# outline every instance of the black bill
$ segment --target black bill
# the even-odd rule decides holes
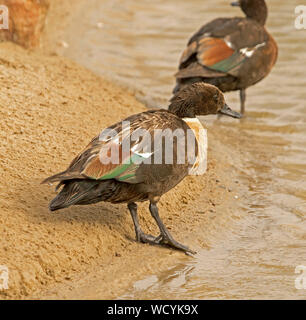
[[[233,110],[229,108],[227,104],[225,104],[223,108],[218,112],[221,114],[226,115],[234,118],[238,118],[238,119],[242,118],[242,116],[239,112],[233,111]]]
[[[240,2],[238,1],[234,2],[233,3],[232,1],[231,6],[240,7]]]

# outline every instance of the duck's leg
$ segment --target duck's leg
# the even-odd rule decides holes
[[[137,209],[137,204],[133,202],[128,204],[128,208],[131,214],[133,220],[136,236],[136,240],[139,242],[156,244],[156,239],[154,236],[147,234],[144,233],[141,228],[138,220]]]
[[[159,228],[161,233],[159,237],[155,239],[155,243],[164,244],[166,244],[172,247],[185,252],[186,253],[190,253],[194,254],[197,253],[193,251],[186,246],[179,243],[175,240],[173,238],[170,233],[166,227],[163,223],[160,217],[158,212],[157,203],[151,201],[150,204],[149,208],[152,216],[155,220],[158,225]]]
[[[241,107],[241,111],[240,111],[242,115],[244,114],[245,110],[246,93],[246,90],[245,89],[241,89],[240,92],[240,97]]]

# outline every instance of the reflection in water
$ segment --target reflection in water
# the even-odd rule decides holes
[[[264,159],[252,153],[251,144],[241,169],[241,179],[248,187],[247,201],[241,209],[245,212],[245,218],[238,222],[230,236],[223,241],[219,241],[209,250],[203,250],[193,259],[182,258],[175,267],[137,282],[122,298],[191,298],[305,298],[306,292],[294,289],[294,270],[297,265],[306,264],[306,156],[306,94],[305,67],[306,55],[305,30],[298,31],[294,29],[294,8],[301,3],[297,0],[287,1],[269,0],[268,4],[270,9],[268,28],[278,42],[280,52],[278,61],[269,77],[247,91],[247,118],[233,128],[231,123],[223,120],[210,124],[215,130],[219,127],[250,134],[268,156]],[[202,25],[215,17],[241,15],[240,11],[229,6],[230,1],[220,0],[209,1],[195,0],[188,1],[178,0],[157,1],[139,0],[117,0],[107,1],[89,0],[82,19],[87,22],[88,28],[82,28],[76,25],[72,28],[80,28],[78,40],[66,39],[70,44],[69,48],[62,48],[62,53],[95,71],[135,90],[139,98],[151,106],[166,106],[174,84],[174,77],[179,57],[190,35]],[[226,94],[230,106],[239,106],[238,92]],[[270,148],[278,150],[277,154],[269,157]]]

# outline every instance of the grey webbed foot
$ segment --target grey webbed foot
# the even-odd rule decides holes
[[[128,208],[131,214],[133,220],[135,231],[136,237],[136,241],[144,243],[157,244],[157,240],[159,240],[159,237],[155,237],[152,235],[144,233],[141,228],[138,220],[137,209],[137,204],[135,203],[129,203],[128,206]]]
[[[193,254],[197,253],[186,246],[174,240],[170,233],[163,223],[159,216],[158,209],[156,203],[151,202],[150,205],[150,210],[151,214],[157,223],[161,233],[159,237],[156,238],[156,241],[158,241],[158,244],[164,244],[171,247],[182,251],[186,253]]]
[[[173,237],[169,234],[164,236],[160,235],[160,238],[157,240],[159,245],[166,245],[175,249],[180,250],[186,253],[187,254],[196,254],[196,252],[192,250],[188,247],[180,243],[173,239]]]
[[[136,233],[136,238],[138,242],[154,244],[157,244],[158,238],[159,237],[154,237],[153,235],[144,233],[141,229],[140,232],[139,231],[137,235]]]
[[[158,214],[158,210],[156,204],[150,204],[150,211],[152,215],[157,223],[160,229],[161,234],[159,236],[155,237],[152,235],[144,233],[140,227],[138,219],[137,211],[137,207],[136,203],[128,203],[128,207],[132,217],[135,229],[136,239],[138,242],[147,243],[154,245],[166,245],[175,249],[180,250],[188,254],[195,254],[196,252],[190,249],[186,246],[179,243],[175,240],[173,238],[166,227],[163,224]]]
[[[141,232],[140,235],[140,239],[138,241],[145,243],[148,243],[152,245],[165,245],[172,248],[183,251],[186,253],[195,254],[196,252],[190,249],[186,246],[181,244],[172,238],[172,236],[166,235],[161,235],[161,234],[157,237],[152,236],[152,235]]]

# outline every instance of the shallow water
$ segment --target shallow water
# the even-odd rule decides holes
[[[294,8],[302,2],[298,0],[285,1],[269,0],[269,11],[268,28],[279,44],[279,59],[271,74],[262,82],[247,90],[247,118],[236,125],[223,119],[217,125],[250,134],[263,150],[275,150],[269,159],[261,160],[249,151],[240,170],[241,178],[247,189],[247,197],[240,207],[245,216],[233,229],[231,235],[215,243],[210,250],[203,250],[193,259],[182,258],[176,265],[165,271],[136,282],[133,287],[120,298],[154,299],[179,298],[183,299],[232,298],[306,298],[306,290],[295,290],[294,281],[297,276],[294,272],[297,265],[306,265],[306,104],[306,41],[306,30],[297,31],[294,27]],[[242,15],[239,9],[228,6],[230,1],[218,0],[211,1],[193,0],[187,1],[177,0],[157,1],[137,0],[120,0],[106,1],[90,0],[86,9],[82,13],[82,23],[74,26],[74,34],[78,31],[79,39],[65,39],[70,47],[61,49],[62,53],[100,74],[134,89],[138,97],[150,106],[166,106],[174,84],[174,75],[181,52],[189,37],[204,23],[216,17]],[[239,110],[238,92],[225,94],[229,104]],[[211,125],[215,127],[214,120],[209,120]]]

